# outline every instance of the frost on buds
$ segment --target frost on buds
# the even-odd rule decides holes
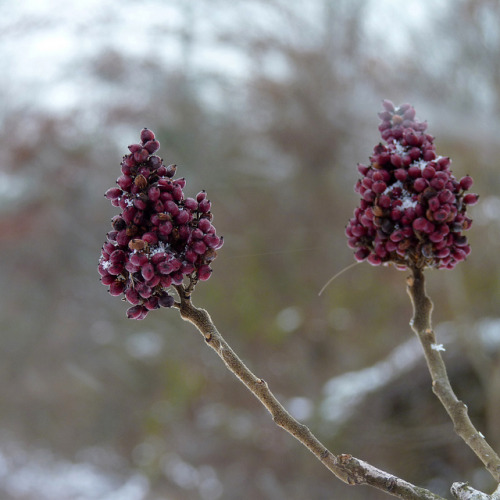
[[[154,154],[160,146],[153,132],[146,128],[141,131],[141,143],[129,145],[130,154],[124,156],[121,165],[122,174],[117,180],[118,187],[111,188],[104,194],[114,205],[123,211],[112,219],[112,227],[102,248],[98,269],[103,284],[109,287],[110,295],[121,296],[132,305],[127,311],[127,316],[132,319],[144,319],[150,310],[173,305],[174,299],[169,293],[170,284],[181,284],[186,276],[193,282],[207,280],[212,272],[210,265],[217,255],[217,251],[223,244],[223,238],[218,236],[212,222],[211,205],[204,190],[195,198],[185,197],[183,192],[186,182],[184,178],[175,179],[176,165],[165,166],[162,159]]]
[[[451,269],[459,262],[465,259],[470,252],[470,247],[462,231],[470,229],[472,221],[466,214],[467,205],[474,205],[479,197],[475,194],[466,192],[473,184],[472,178],[466,175],[459,182],[450,171],[451,159],[435,155],[434,137],[426,133],[427,123],[416,120],[414,108],[409,103],[396,107],[389,101],[383,101],[384,111],[378,114],[382,121],[378,129],[386,144],[380,143],[375,147],[368,166],[358,164],[358,169],[362,177],[356,182],[355,191],[361,196],[361,200],[346,228],[349,246],[355,250],[355,258],[359,261],[367,260],[372,265],[394,263],[400,270],[409,267]]]

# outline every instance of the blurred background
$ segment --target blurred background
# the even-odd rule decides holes
[[[36,0],[0,2],[0,53],[3,69],[0,81],[0,273],[0,498],[10,500],[85,500],[382,499],[388,496],[365,487],[349,487],[336,480],[304,447],[274,425],[266,411],[226,369],[192,326],[182,321],[175,310],[156,311],[141,323],[125,319],[126,303],[109,296],[96,271],[100,249],[116,211],[102,195],[118,178],[121,158],[145,126],[157,132],[165,162],[179,164],[178,174],[187,178],[186,196],[207,189],[218,232],[226,238],[210,280],[197,287],[194,304],[207,308],[221,332],[259,377],[263,377],[289,410],[309,426],[334,453],[348,453],[447,497],[451,483],[460,479],[488,492],[494,484],[459,438],[431,390],[429,374],[408,324],[412,311],[405,289],[406,272],[360,264],[340,275],[319,298],[318,292],[329,278],[354,261],[343,231],[359,199],[352,189],[358,176],[356,164],[366,162],[379,138],[377,127],[382,98],[412,103],[435,137],[438,154],[452,157],[454,176],[473,175],[481,203],[470,209],[472,254],[453,271],[427,271],[428,291],[435,302],[434,320],[454,387],[468,405],[473,420],[495,448],[500,449],[500,142],[500,2],[496,0],[242,0]]]

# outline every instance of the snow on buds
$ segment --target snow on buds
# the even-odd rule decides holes
[[[212,222],[211,205],[203,191],[194,198],[185,198],[183,190],[186,183],[184,178],[175,179],[176,165],[165,166],[162,159],[153,154],[161,147],[152,131],[146,128],[140,134],[141,143],[128,146],[130,154],[124,156],[121,165],[122,174],[117,180],[117,186],[106,191],[104,196],[123,211],[112,219],[112,230],[107,233],[107,239],[102,248],[98,268],[102,283],[108,287],[111,295],[124,297],[132,306],[126,311],[129,319],[144,319],[149,311],[161,307],[171,307],[175,301],[168,291],[171,284],[181,284],[187,276],[192,282],[208,280],[212,271],[210,266],[223,244],[223,238],[218,236]]]
[[[369,165],[357,165],[361,176],[355,186],[355,192],[361,196],[361,200],[346,228],[349,246],[355,250],[355,257],[359,262],[367,259],[370,264],[375,265],[394,263],[400,270],[408,267],[452,269],[470,253],[470,247],[462,231],[469,229],[472,221],[466,214],[467,205],[474,205],[479,197],[475,194],[466,192],[473,184],[472,178],[466,175],[458,182],[451,172],[449,158],[436,155],[433,137],[426,133],[427,124],[415,119],[415,109],[407,103],[396,108],[392,102],[385,100],[383,104],[384,111],[378,114],[382,121],[378,129],[386,144],[380,143],[375,146]]]

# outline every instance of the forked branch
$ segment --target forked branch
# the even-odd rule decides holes
[[[407,500],[444,500],[443,498],[377,468],[348,454],[335,455],[328,450],[314,435],[307,426],[299,422],[287,411],[270,390],[268,384],[262,379],[256,376],[243,362],[224,339],[215,326],[206,310],[193,306],[189,293],[183,285],[175,286],[181,300],[173,305],[180,310],[181,317],[195,326],[203,336],[206,342],[218,355],[224,362],[226,366],[268,410],[276,424],[291,434],[316,456],[321,463],[343,482],[350,485],[369,485],[396,497]]]

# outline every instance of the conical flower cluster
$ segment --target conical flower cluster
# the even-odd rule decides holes
[[[122,174],[117,180],[117,187],[109,189],[104,196],[123,211],[112,219],[112,227],[102,248],[98,269],[103,284],[109,287],[110,295],[122,296],[132,305],[127,311],[127,316],[132,319],[144,319],[150,310],[173,305],[174,299],[169,293],[169,287],[173,284],[181,284],[186,276],[195,281],[208,279],[212,271],[210,264],[216,257],[217,251],[223,244],[223,238],[218,236],[212,222],[211,204],[203,190],[195,198],[185,197],[183,192],[186,182],[184,178],[175,179],[176,165],[165,166],[162,159],[154,154],[160,145],[152,131],[146,128],[141,131],[141,143],[129,146],[130,154],[124,156],[121,165]]]
[[[355,257],[358,261],[368,260],[372,265],[393,263],[399,268],[415,267],[422,268],[427,267],[452,269],[470,253],[470,247],[462,231],[469,229],[472,221],[466,214],[467,205],[474,205],[479,197],[475,194],[466,192],[473,184],[472,178],[466,175],[459,182],[450,171],[450,158],[436,155],[433,137],[426,133],[427,124],[416,120],[414,108],[408,103],[396,108],[390,101],[383,101],[384,111],[378,114],[382,121],[379,127],[382,139],[387,143],[375,146],[369,165],[357,165],[362,178],[356,182],[355,191],[361,195],[361,200],[346,228],[349,246],[356,250]]]

